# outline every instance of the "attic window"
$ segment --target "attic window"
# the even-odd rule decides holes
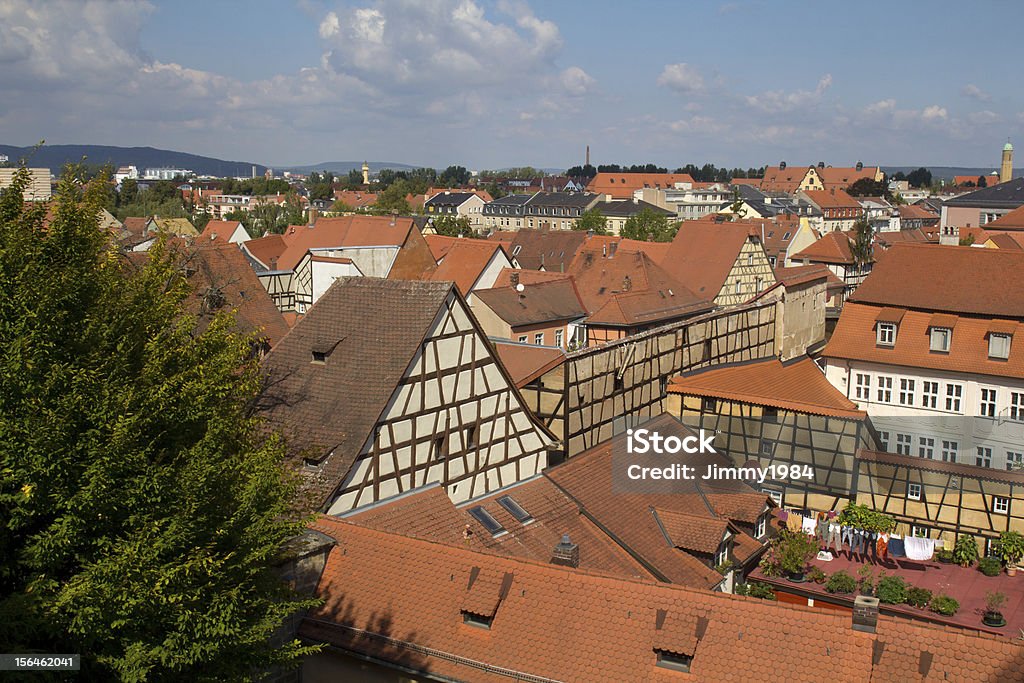
[[[876,329],[877,335],[877,345],[894,346],[897,329],[896,323],[886,322],[879,322]]]
[[[791,232],[787,231],[788,232],[785,232],[783,236],[783,240],[787,240],[790,238]]]
[[[655,649],[656,659],[656,666],[680,672],[690,672],[690,668],[693,658],[692,656],[668,651],[669,650]]]
[[[952,330],[948,328],[938,327],[932,327],[930,330],[930,351],[937,352],[949,352],[950,348]]]
[[[989,349],[988,354],[989,358],[1008,360],[1011,342],[1011,336],[1004,334],[996,334],[994,333],[989,335]]]
[[[312,354],[312,363],[325,364],[327,359],[328,355],[326,351],[318,350],[313,350],[311,356]]]
[[[508,532],[487,510],[480,506],[476,506],[468,510],[469,514],[481,524],[494,538],[505,534]]]
[[[462,611],[463,621],[465,624],[479,628],[490,630],[494,617],[493,616],[485,616],[466,611]]]
[[[534,517],[530,514],[516,501],[506,494],[505,496],[498,497],[497,502],[519,522],[524,525],[534,521]]]

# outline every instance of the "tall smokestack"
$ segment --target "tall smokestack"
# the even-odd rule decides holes
[[[586,147],[586,157],[585,164],[589,166],[590,164],[590,152],[589,143]]]

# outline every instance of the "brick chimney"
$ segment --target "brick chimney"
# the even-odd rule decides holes
[[[854,603],[852,614],[852,626],[853,630],[876,634],[879,611],[879,599],[874,597],[862,596],[857,596]]]
[[[309,209],[308,226],[311,228],[315,226],[316,221],[318,217],[318,210],[312,207]]]
[[[510,273],[510,285],[514,288],[518,286],[520,281],[520,276],[518,272],[514,271]]]
[[[396,224],[397,219],[398,215],[398,211],[394,209],[391,213],[391,219],[389,225],[391,226],[395,226]]]
[[[631,289],[632,284],[631,281],[631,277],[627,274],[623,279],[623,291],[628,293]]]
[[[273,271],[277,269],[277,265],[278,261],[277,257],[271,257],[269,260],[269,269]]]
[[[552,557],[551,563],[556,565],[579,568],[579,545],[571,542],[569,534],[562,534],[561,541],[555,546]]]

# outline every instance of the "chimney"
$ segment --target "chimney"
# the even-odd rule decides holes
[[[276,270],[278,261],[277,257],[271,257],[269,260],[269,269],[272,271]]]
[[[316,221],[318,217],[318,210],[312,207],[309,209],[308,226],[311,228],[315,226]]]
[[[514,288],[518,286],[520,281],[520,276],[518,272],[514,271],[510,275],[510,285]]]
[[[602,258],[607,258],[608,254],[608,249],[607,244],[603,244],[605,245],[602,245]]]
[[[609,257],[614,257],[615,254],[617,250],[618,243],[616,242],[612,242],[609,246]]]
[[[571,542],[569,534],[562,534],[561,542],[555,546],[552,557],[551,563],[556,565],[579,568],[579,545]]]
[[[395,226],[396,224],[397,219],[398,215],[398,211],[394,209],[391,213],[391,219],[389,225],[391,226]]]
[[[879,611],[879,599],[874,597],[861,596],[857,596],[855,600],[852,615],[852,626],[853,630],[869,633],[876,634]]]
[[[638,204],[639,202],[639,200],[635,195],[632,200],[634,204]]]
[[[628,293],[631,289],[631,279],[629,275],[625,275],[623,279],[623,291]]]
[[[590,149],[588,144],[586,147],[585,165],[590,165]]]

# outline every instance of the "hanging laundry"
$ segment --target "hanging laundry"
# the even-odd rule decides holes
[[[931,560],[934,553],[934,540],[909,536],[904,539],[904,543],[906,556],[909,560],[924,561]]]

